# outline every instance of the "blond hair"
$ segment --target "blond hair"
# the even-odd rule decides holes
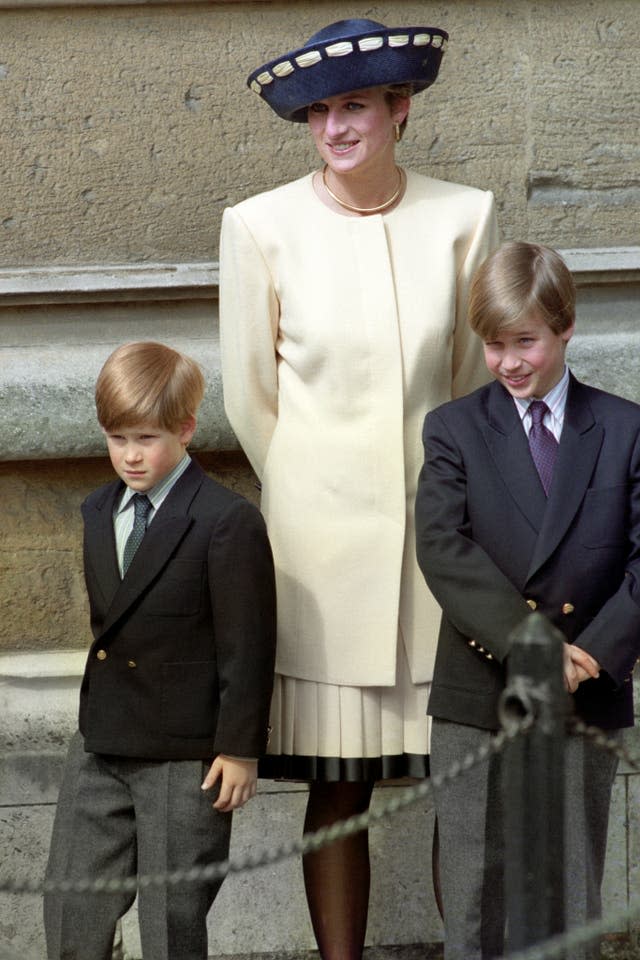
[[[471,284],[468,311],[468,320],[473,330],[485,341],[492,339],[500,329],[511,327],[527,316],[534,314],[542,318],[554,333],[560,334],[575,324],[575,285],[568,267],[559,254],[551,248],[540,244],[521,241],[512,241],[504,244],[484,261],[474,276]]]
[[[98,421],[105,430],[110,431],[145,423],[174,432],[188,419],[195,416],[203,397],[205,386],[203,374],[198,364],[192,359],[164,344],[152,341],[126,343],[116,349],[108,358],[101,370],[96,383],[95,398]]]

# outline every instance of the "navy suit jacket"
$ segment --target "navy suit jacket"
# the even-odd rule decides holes
[[[257,758],[266,748],[269,709],[273,680],[276,611],[273,563],[263,517],[254,505],[209,478],[193,460],[158,509],[123,580],[119,576],[112,514],[124,487],[120,480],[92,492],[82,506],[84,522],[84,564],[94,640],[88,656],[80,697],[80,727],[87,751],[152,759],[211,759],[220,753]]]
[[[568,642],[576,642],[602,665],[601,677],[581,683],[574,699],[579,716],[605,729],[633,725],[631,673],[640,653],[640,405],[584,385],[571,376],[563,427],[551,489],[547,501],[529,451],[527,438],[513,400],[501,384],[494,382],[465,397],[446,404],[426,415],[423,434],[425,457],[416,500],[417,557],[428,584],[443,611],[428,713],[436,717],[489,729],[498,728],[497,703],[504,685],[510,633],[536,607],[562,632]]]

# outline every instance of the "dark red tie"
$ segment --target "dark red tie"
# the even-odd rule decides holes
[[[558,448],[558,443],[553,434],[542,422],[549,409],[545,401],[533,400],[528,408],[531,415],[531,426],[529,434],[529,442],[531,453],[541,481],[546,496],[550,489]]]

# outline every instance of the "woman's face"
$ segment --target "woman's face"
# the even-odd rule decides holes
[[[409,109],[409,98],[394,98],[390,105],[382,88],[371,88],[331,97],[311,104],[308,109],[308,122],[315,144],[322,159],[337,173],[347,173],[357,169],[363,171],[381,160],[393,159],[395,142],[394,125],[403,121]]]

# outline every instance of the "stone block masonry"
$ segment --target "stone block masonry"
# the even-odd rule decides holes
[[[317,163],[306,127],[281,121],[244,85],[247,74],[258,64],[307,38],[321,25],[344,16],[344,5],[336,2],[259,3],[127,3],[90,6],[70,2],[67,6],[0,8],[0,119],[3,131],[3,190],[0,199],[0,263],[13,266],[151,261],[184,262],[216,259],[220,216],[224,206],[306,172]],[[449,30],[451,39],[437,84],[414,100],[408,131],[399,149],[400,162],[427,174],[494,189],[505,237],[542,238],[562,248],[636,244],[640,197],[637,171],[640,147],[636,94],[640,86],[640,7],[635,0],[613,0],[602,7],[591,0],[484,2],[390,2],[373,6],[355,0],[349,15],[377,17],[390,23],[432,22]]]
[[[398,162],[422,173],[494,190],[504,238],[539,240],[577,253],[571,262],[581,282],[578,330],[569,355],[574,370],[596,384],[640,401],[640,265],[638,261],[640,127],[636,115],[640,85],[640,3],[636,0],[562,0],[456,0],[391,0],[381,3],[323,1],[99,0],[0,0],[0,112],[3,180],[0,198],[0,512],[0,871],[42,875],[65,745],[75,723],[78,683],[89,638],[81,565],[80,503],[88,491],[113,476],[93,414],[94,377],[110,350],[125,340],[154,338],[176,345],[202,361],[208,388],[194,445],[211,474],[254,499],[258,492],[223,413],[217,337],[216,269],[219,225],[224,206],[303,174],[318,164],[306,127],[280,121],[244,84],[254,66],[302,42],[323,25],[346,15],[371,17],[392,24],[433,22],[452,36],[439,79],[432,89],[415,98]],[[432,813],[428,803],[372,830],[373,878],[368,960],[391,957],[425,956],[442,934],[428,880]],[[247,953],[298,960],[313,948],[298,861],[228,879],[211,917],[212,951],[231,960]],[[617,909],[637,887],[640,843],[638,776],[623,769],[616,784],[605,886],[606,909]],[[258,800],[235,819],[234,852],[242,852],[301,833],[304,787],[263,784]],[[44,956],[39,898],[0,896],[0,954],[38,960]],[[123,925],[127,951],[139,957],[134,915]],[[387,788],[376,791],[375,804],[383,803]]]

